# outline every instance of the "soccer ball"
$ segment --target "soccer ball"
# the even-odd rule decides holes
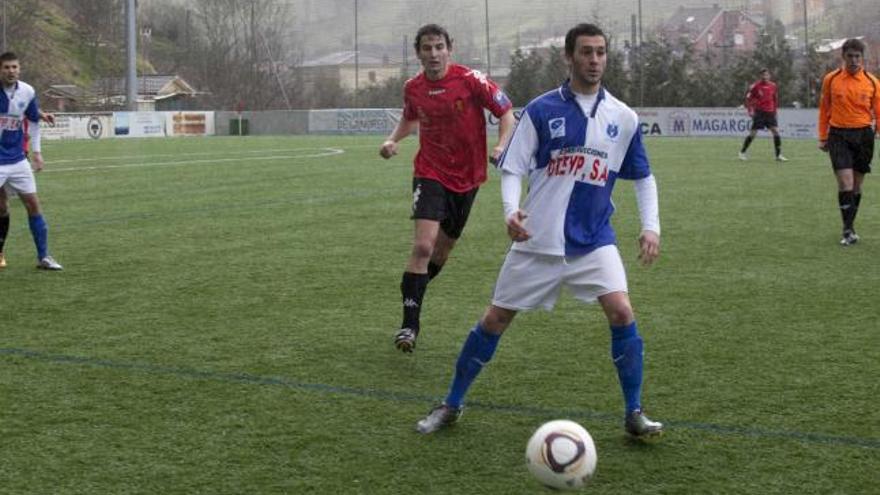
[[[529,470],[540,482],[549,487],[566,490],[573,490],[583,487],[593,476],[598,461],[594,443],[589,433],[579,424],[569,420],[554,420],[544,424],[537,429],[528,442],[526,450],[526,463]]]

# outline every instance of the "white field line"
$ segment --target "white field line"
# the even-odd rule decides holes
[[[177,153],[148,154],[151,157],[184,157],[201,156],[224,155],[222,156],[269,153],[298,152],[312,150],[320,151],[334,148],[281,148],[277,149],[247,150],[246,151],[232,150],[226,150],[205,152]],[[47,163],[52,164],[105,161],[114,160],[122,160],[143,158],[143,155],[119,155],[113,156],[53,160],[47,160]]]
[[[168,161],[164,162],[150,162],[84,167],[50,168],[43,170],[42,173],[52,173],[75,172],[126,168],[202,164],[241,161],[245,158],[251,157],[234,157],[232,158],[224,158]],[[337,148],[320,148],[321,152],[317,153],[301,155],[295,154],[261,156],[253,157],[253,159],[264,160],[278,160],[308,158],[316,158],[343,154],[345,150]],[[294,153],[299,150],[280,150]],[[195,155],[202,155],[203,153],[192,154]]]

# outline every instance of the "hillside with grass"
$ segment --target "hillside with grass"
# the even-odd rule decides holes
[[[125,68],[124,21],[122,9],[103,9],[92,11],[79,5],[89,3],[66,0],[21,1],[11,0],[6,3],[9,16],[6,39],[7,49],[14,52],[20,57],[22,65],[22,79],[35,86],[40,94],[52,85],[69,84],[88,89],[99,78],[123,76]],[[154,66],[139,56],[139,72],[151,73]]]

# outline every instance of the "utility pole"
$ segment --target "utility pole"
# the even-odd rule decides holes
[[[403,38],[402,57],[402,66],[403,70],[401,75],[405,79],[409,77],[408,60],[409,47],[408,44],[408,36],[404,34]]]
[[[125,4],[126,23],[127,55],[126,89],[126,106],[129,111],[137,111],[137,81],[136,58],[136,39],[137,35],[136,26],[136,13],[135,0],[127,0]],[[4,30],[4,46],[5,44],[5,28]]]
[[[805,83],[806,100],[804,106],[808,107],[812,106],[812,81],[810,63],[810,51],[808,33],[808,27],[807,0],[803,0],[803,11],[804,33],[804,49],[805,63],[806,71],[805,69],[806,85]]]
[[[487,66],[486,70],[487,76],[491,76],[491,69],[490,30],[489,11],[488,0],[484,0],[485,12],[486,44],[486,56]]]
[[[7,0],[3,0],[3,4],[2,17],[3,17],[2,24],[2,51],[5,52],[7,51],[7,43],[6,39],[7,23],[7,13],[6,9],[7,5]]]
[[[639,73],[639,106],[644,107],[645,80],[644,59],[642,50],[643,46],[642,13],[642,0],[638,0],[638,45]]]
[[[359,74],[359,57],[358,34],[358,0],[355,0],[354,19],[354,45],[355,67],[354,101],[354,106],[358,107]]]

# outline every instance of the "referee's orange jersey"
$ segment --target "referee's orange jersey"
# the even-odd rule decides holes
[[[880,114],[880,83],[878,79],[863,69],[852,76],[846,69],[842,68],[826,74],[823,80],[819,111],[818,127],[819,139],[823,141],[827,140],[830,127],[841,128],[860,128],[869,127]]]

